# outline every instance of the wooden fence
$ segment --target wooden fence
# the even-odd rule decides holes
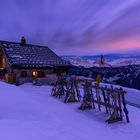
[[[109,86],[98,86],[94,83],[93,79],[89,78],[81,77],[76,77],[73,76],[69,77],[58,77],[58,79],[52,90],[52,91],[51,95],[59,98],[64,97],[64,101],[65,103],[72,102],[80,102],[81,104],[79,108],[79,109],[83,110],[92,108],[95,109],[97,108],[100,112],[102,110],[109,114],[109,119],[106,120],[106,122],[111,123],[124,120],[123,119],[123,112],[125,115],[126,121],[129,122],[128,111],[126,107],[125,97],[126,91],[125,91],[121,88],[114,88],[113,85]]]

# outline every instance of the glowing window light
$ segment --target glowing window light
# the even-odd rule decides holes
[[[33,71],[33,76],[37,77],[35,76],[37,76],[37,72],[35,71]]]

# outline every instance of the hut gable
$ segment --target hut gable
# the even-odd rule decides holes
[[[0,41],[0,46],[3,50],[3,51],[7,58],[9,62],[10,66],[14,67],[27,68],[40,68],[53,67],[66,66],[70,66],[70,63],[62,59],[57,55],[50,49],[48,47],[36,45],[27,44],[23,45],[20,43],[10,42],[4,41]]]

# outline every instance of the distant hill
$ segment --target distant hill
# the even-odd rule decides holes
[[[100,66],[102,65],[99,64],[100,59],[100,55],[92,56],[62,56],[62,58],[69,61],[75,66],[82,66],[86,68],[94,67],[94,66],[99,67],[107,67],[107,66],[111,67],[109,66],[116,67],[130,65],[136,64],[136,65],[140,64],[140,55],[134,55],[118,54],[107,54],[109,55],[104,55],[105,61],[105,65]]]
[[[95,78],[97,74],[100,74],[102,77],[103,82],[116,84],[127,87],[132,88],[140,89],[140,55],[113,54],[108,54],[110,55],[104,55],[105,60],[106,64],[104,65],[100,65],[99,60],[100,62],[100,55],[94,56],[63,56],[62,58],[70,61],[74,66],[69,72],[69,74],[81,75],[86,76],[88,77],[89,75],[93,78]]]
[[[102,78],[102,82],[113,84],[115,84],[131,88],[140,89],[140,65],[127,65],[129,66],[112,67],[93,67],[89,68],[81,67],[76,67],[76,66],[71,69],[70,68],[69,74],[74,75],[80,75],[88,77],[90,76],[91,78],[95,79],[96,75],[99,74],[100,74]]]

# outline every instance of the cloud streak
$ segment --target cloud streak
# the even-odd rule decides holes
[[[25,35],[29,43],[35,43],[43,45],[47,45],[55,51],[61,55],[67,54],[88,55],[104,53],[111,53],[130,50],[130,48],[140,50],[140,44],[138,40],[140,40],[140,20],[139,16],[140,10],[140,1],[138,0],[79,0],[71,0],[69,1],[63,0],[6,0],[1,0],[0,11],[0,39],[6,40],[19,41],[20,36]]]

